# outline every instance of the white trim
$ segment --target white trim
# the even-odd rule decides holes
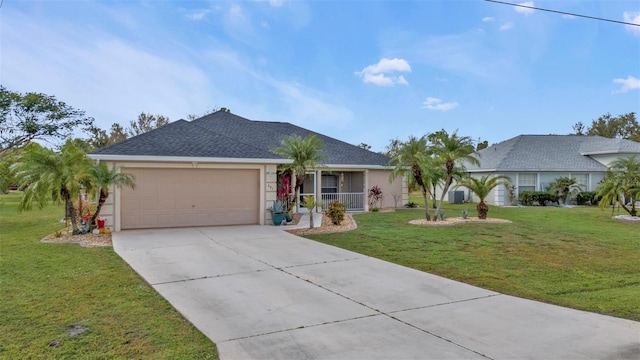
[[[618,154],[632,154],[639,155],[640,153],[640,152],[635,151],[631,150],[603,150],[603,151],[583,152],[579,154],[584,156],[597,155]]]
[[[88,157],[95,160],[116,161],[131,161],[154,162],[187,162],[191,163],[196,162],[236,163],[246,163],[269,164],[285,164],[292,163],[292,160],[288,159],[269,159],[247,158],[230,158],[208,157],[191,157],[169,156],[132,155],[113,155],[87,154]]]

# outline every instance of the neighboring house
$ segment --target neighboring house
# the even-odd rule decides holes
[[[560,177],[576,178],[578,184],[583,184],[582,191],[594,191],[599,183],[604,177],[610,163],[621,157],[640,156],[640,143],[628,140],[595,136],[561,135],[521,135],[499,143],[479,151],[480,166],[468,165],[467,172],[474,177],[490,174],[501,174],[509,176],[512,184],[516,186],[515,196],[524,191],[544,191],[551,182]],[[487,197],[486,202],[495,205],[509,205],[509,198],[505,186],[499,186]],[[465,200],[477,202],[479,200],[464,189],[458,189],[465,191]]]
[[[302,195],[313,195],[325,202],[336,199],[346,204],[351,211],[368,211],[367,190],[376,185],[381,187],[385,196],[382,207],[394,206],[394,194],[399,200],[398,207],[408,202],[406,181],[400,178],[390,183],[387,157],[305,129],[289,123],[254,121],[226,112],[219,111],[192,121],[178,120],[162,127],[90,153],[89,157],[97,161],[107,162],[109,166],[134,175],[136,186],[134,190],[127,188],[113,190],[100,215],[107,221],[106,225],[117,231],[124,229],[251,224],[270,224],[271,218],[269,210],[276,198],[277,184],[277,165],[292,162],[273,153],[284,136],[297,135],[304,137],[315,133],[323,142],[326,159],[322,168],[311,170],[301,189]]]

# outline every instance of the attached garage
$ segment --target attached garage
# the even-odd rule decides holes
[[[222,169],[182,168],[178,169],[168,168],[127,168],[122,171],[131,174],[135,177],[136,189],[122,188],[120,196],[121,200],[120,211],[121,229],[132,229],[178,227],[232,225],[259,224],[260,208],[260,169]]]

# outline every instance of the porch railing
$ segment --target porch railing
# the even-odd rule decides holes
[[[345,205],[347,211],[364,211],[365,205],[365,193],[322,193],[321,197],[322,199],[322,204],[323,208],[326,208],[330,202],[337,200]]]

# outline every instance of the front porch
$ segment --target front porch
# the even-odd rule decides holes
[[[368,209],[366,197],[366,171],[313,171],[308,173],[300,189],[300,198],[299,205],[303,202],[304,196],[313,196],[317,199],[320,199],[317,206],[319,211],[326,208],[331,201],[338,201],[345,205],[345,209],[350,212],[367,211]],[[299,206],[298,211],[306,211],[306,208]]]

